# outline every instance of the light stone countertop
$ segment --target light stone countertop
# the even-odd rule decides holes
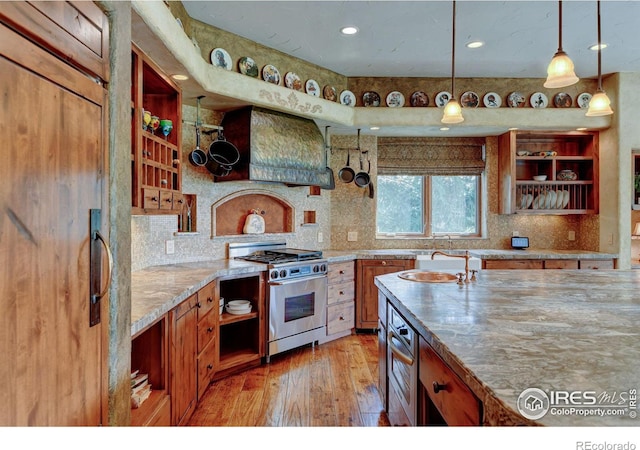
[[[631,270],[546,270],[485,270],[478,273],[478,281],[461,286],[454,283],[423,283],[404,280],[393,273],[376,277],[376,284],[412,325],[434,348],[484,404],[484,423],[488,425],[508,425],[519,424],[561,426],[640,426],[640,418],[631,418],[628,397],[620,403],[627,408],[624,416],[570,415],[547,414],[536,421],[527,420],[517,412],[517,399],[526,388],[539,388],[548,393],[552,391],[595,391],[598,396],[605,394],[615,398],[616,403],[631,390],[640,388],[640,272]]]

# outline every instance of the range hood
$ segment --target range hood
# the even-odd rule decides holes
[[[317,125],[311,120],[258,107],[253,106],[225,113],[222,123],[225,138],[237,147],[241,158],[226,177],[216,177],[216,181],[225,181],[246,180],[283,183],[287,185],[316,186],[327,189],[331,189],[333,173],[328,167],[324,139]]]

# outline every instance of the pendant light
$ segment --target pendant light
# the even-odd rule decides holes
[[[456,4],[456,0],[453,1],[452,40],[452,74],[451,98],[444,107],[444,113],[441,122],[447,124],[459,123],[464,121],[462,114],[461,106],[455,97],[455,26]]]
[[[613,114],[613,111],[610,106],[610,101],[602,87],[601,62],[601,53],[602,49],[601,36],[600,3],[600,0],[597,0],[597,19],[598,41],[598,87],[596,92],[591,99],[589,103],[589,108],[585,115],[591,117],[596,116],[600,116]]]
[[[559,88],[572,85],[578,82],[579,80],[574,71],[574,65],[572,61],[562,48],[562,1],[559,1],[559,45],[558,50],[552,59],[547,69],[547,78],[544,84],[544,87],[549,88]]]

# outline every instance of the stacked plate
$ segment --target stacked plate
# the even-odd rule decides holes
[[[531,205],[533,209],[563,209],[567,207],[569,200],[569,192],[565,190],[561,190],[559,191],[548,191],[540,193],[533,201]]]
[[[234,315],[240,315],[250,313],[252,308],[251,302],[248,300],[231,300],[226,305],[226,309],[227,313]]]

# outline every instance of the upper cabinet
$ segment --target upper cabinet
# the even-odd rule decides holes
[[[586,131],[549,132],[516,130],[507,132],[499,137],[499,145],[500,214],[522,213],[539,214],[598,214],[598,169],[599,163],[598,132]]]
[[[181,144],[182,101],[180,88],[167,76],[137,47],[132,47],[132,151],[131,155],[132,165],[132,214],[180,214],[183,203],[181,188]]]

